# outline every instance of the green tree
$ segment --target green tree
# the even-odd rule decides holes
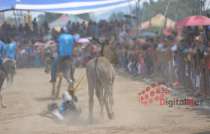
[[[57,19],[61,16],[62,16],[62,14],[52,13],[45,13],[45,18],[48,23],[49,23]]]
[[[187,16],[194,15],[198,15],[203,14],[204,10],[205,10],[204,8],[206,0],[170,0],[170,3],[169,8],[166,15],[170,18],[174,20],[180,19]],[[154,0],[150,0],[150,2],[148,3],[144,3],[143,7],[141,10],[141,12],[143,12],[143,16],[142,18],[143,20],[147,20],[152,17],[156,15],[157,13],[161,13],[164,14],[165,12],[165,10],[168,4],[169,0],[159,0],[155,2]],[[138,14],[141,15],[142,15],[142,14]],[[135,8],[134,10],[136,10]]]
[[[88,21],[92,19],[91,18],[90,14],[86,13],[84,14],[77,15],[79,16],[79,17],[83,19]]]
[[[119,12],[117,13],[113,13],[109,18],[110,21],[115,20],[123,20],[124,18],[124,13],[123,12]]]

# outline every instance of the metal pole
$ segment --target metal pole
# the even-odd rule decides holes
[[[4,22],[5,20],[5,12],[2,12],[2,16]]]
[[[142,28],[142,24],[144,16],[144,10],[142,10],[140,17],[140,30]],[[140,5],[140,2],[139,3]],[[143,9],[144,9],[144,8],[143,7]]]
[[[208,2],[205,0],[203,0],[202,3],[202,14],[204,15],[206,12],[205,4]]]
[[[0,18],[2,21],[3,24],[5,20],[5,17],[4,12],[0,12]],[[1,24],[0,23],[0,25],[1,25]]]
[[[163,27],[165,28],[167,24],[167,14],[171,1],[172,0],[168,0],[168,1],[164,14],[165,19],[164,22],[164,26],[160,28],[159,32],[159,36],[161,34]]]
[[[14,8],[13,13],[15,20],[15,24],[17,28],[18,25],[17,16],[16,11]]]
[[[140,17],[139,19],[140,7],[140,0],[138,0],[137,3],[137,11],[135,12],[137,12],[136,16],[137,20],[137,24],[138,26],[140,19],[139,21]]]

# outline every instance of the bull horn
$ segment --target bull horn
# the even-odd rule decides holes
[[[77,84],[76,84],[74,88],[73,86],[73,90],[77,90],[79,86],[84,78],[85,75],[83,75],[79,80]]]

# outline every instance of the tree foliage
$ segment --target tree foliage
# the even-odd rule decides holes
[[[199,15],[203,13],[204,8],[205,0],[159,0],[155,2],[154,0],[150,0],[150,1],[148,4],[147,2],[143,4],[143,8],[140,9],[140,11],[139,15],[143,15],[141,18],[144,20],[148,20],[150,18],[154,16],[158,13],[160,13],[165,14],[166,8],[168,4],[169,6],[169,7],[166,14],[167,16],[174,20],[180,19],[187,16],[194,15]],[[143,11],[143,14],[142,13]]]
[[[113,13],[109,18],[109,20],[123,20],[124,18],[124,13],[123,12],[119,12],[117,13]]]
[[[84,14],[77,15],[84,20],[88,20],[87,21],[91,20],[91,18],[90,14],[86,13]]]
[[[47,22],[51,22],[55,20],[61,16],[63,14],[50,13],[45,13],[45,17],[47,21]]]

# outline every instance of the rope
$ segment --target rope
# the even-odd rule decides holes
[[[73,86],[73,90],[75,90],[76,91],[80,85],[83,80],[84,80],[85,76],[85,73],[83,76],[82,74],[78,82],[74,88]]]

